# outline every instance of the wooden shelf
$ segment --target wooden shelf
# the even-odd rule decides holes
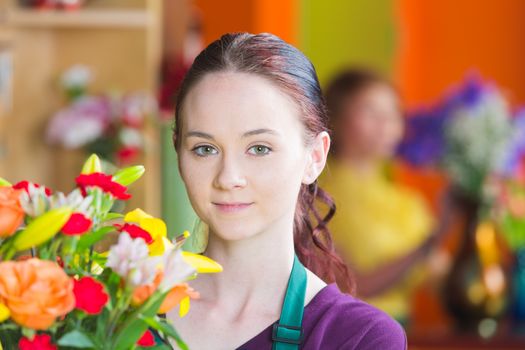
[[[51,27],[65,27],[80,28],[84,27],[101,28],[145,28],[149,26],[154,19],[149,12],[143,9],[82,9],[74,11],[43,10],[17,9],[12,9],[7,12],[7,23],[17,27]]]

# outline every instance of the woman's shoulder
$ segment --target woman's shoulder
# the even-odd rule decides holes
[[[303,328],[305,336],[304,343],[305,348],[319,349],[324,348],[367,349],[406,350],[406,337],[403,328],[394,320],[384,312],[352,296],[341,293],[335,284],[326,287],[306,306],[303,321]]]

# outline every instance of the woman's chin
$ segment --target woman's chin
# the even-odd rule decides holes
[[[211,226],[210,229],[214,236],[222,240],[231,242],[243,240],[248,239],[257,235],[258,230],[244,223],[238,222],[234,223],[215,225]]]

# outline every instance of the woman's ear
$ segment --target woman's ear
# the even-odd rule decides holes
[[[317,135],[313,143],[309,149],[308,159],[302,181],[303,184],[310,184],[314,182],[318,177],[321,173],[325,166],[331,141],[329,135],[325,130]]]

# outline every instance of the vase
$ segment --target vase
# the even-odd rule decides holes
[[[456,323],[456,328],[462,331],[481,332],[481,322],[485,320],[496,321],[502,316],[508,303],[509,279],[501,252],[501,247],[495,225],[490,221],[480,219],[480,213],[481,205],[480,201],[456,191],[452,197],[456,212],[463,225],[458,251],[453,260],[450,271],[444,283],[443,296],[446,307]]]
[[[515,330],[521,332],[525,331],[525,247],[520,247],[515,252],[515,259],[512,276],[512,293],[511,314]]]

